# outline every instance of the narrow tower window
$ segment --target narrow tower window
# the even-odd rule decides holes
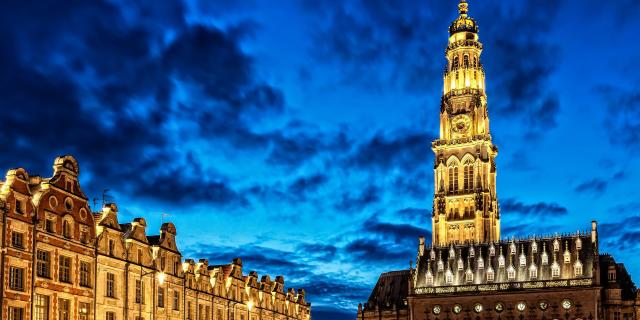
[[[464,55],[463,60],[463,64],[464,68],[469,68],[469,57],[468,55]]]

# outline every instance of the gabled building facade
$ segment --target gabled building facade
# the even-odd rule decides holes
[[[22,168],[8,170],[4,181],[0,181],[0,293],[0,319],[17,320],[35,319],[40,320],[248,320],[268,319],[310,320],[310,304],[306,302],[303,289],[296,292],[291,288],[285,296],[284,278],[279,276],[274,287],[267,275],[259,283],[256,271],[244,276],[240,259],[234,259],[230,264],[211,266],[206,259],[184,259],[176,243],[177,229],[172,223],[163,223],[157,235],[148,235],[146,219],[137,218],[127,224],[119,221],[117,204],[105,204],[98,213],[92,211],[77,179],[80,173],[77,161],[71,155],[55,158],[52,178],[32,177]]]

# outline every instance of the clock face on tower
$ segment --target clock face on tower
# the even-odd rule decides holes
[[[458,135],[466,134],[468,133],[471,126],[471,121],[470,117],[466,114],[461,114],[453,117],[451,122],[452,126],[452,132]]]

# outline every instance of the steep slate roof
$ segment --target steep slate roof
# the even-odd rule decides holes
[[[365,306],[366,309],[375,309],[376,304],[381,309],[390,309],[403,307],[408,293],[408,283],[410,275],[410,270],[401,270],[382,273],[380,276]]]

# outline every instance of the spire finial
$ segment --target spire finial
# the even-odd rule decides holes
[[[458,8],[461,15],[466,15],[468,11],[468,4],[466,0],[460,0],[460,3],[458,4]]]

